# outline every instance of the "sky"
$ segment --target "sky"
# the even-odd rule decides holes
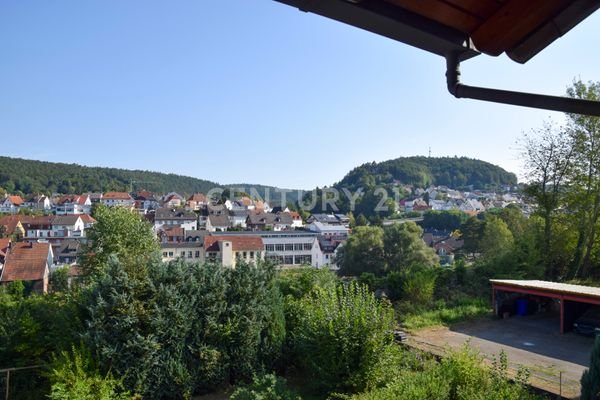
[[[520,175],[522,166],[517,141],[521,134],[541,127],[545,120],[564,121],[560,113],[454,98],[446,91],[444,58],[338,22],[301,11],[271,0],[229,0],[209,1],[187,0],[0,0],[0,155],[48,161],[176,173],[224,183],[257,183],[297,189],[309,189],[338,182],[350,170],[362,163],[418,155],[463,156],[485,160]],[[594,50],[600,33],[600,12],[594,14],[523,66],[504,57],[479,56],[462,64],[462,80],[466,84],[563,96],[572,79],[600,81],[600,52]]]

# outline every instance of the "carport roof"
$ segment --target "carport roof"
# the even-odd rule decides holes
[[[538,290],[556,293],[557,294],[580,296],[591,297],[600,299],[600,288],[596,287],[578,285],[536,280],[511,280],[491,279],[490,282],[494,285],[508,286],[525,289]]]

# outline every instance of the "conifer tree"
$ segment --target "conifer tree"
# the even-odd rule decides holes
[[[595,343],[591,355],[590,366],[588,370],[583,373],[581,380],[581,400],[587,400],[600,399],[600,335],[596,335]]]

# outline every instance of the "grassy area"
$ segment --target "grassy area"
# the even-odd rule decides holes
[[[402,310],[398,313],[402,326],[408,330],[416,330],[428,327],[439,326],[446,326],[458,322],[488,315],[492,312],[488,301],[481,299],[469,299],[463,300],[453,305],[448,305],[442,302],[435,305],[434,308],[422,310],[409,310],[406,305],[398,307]]]

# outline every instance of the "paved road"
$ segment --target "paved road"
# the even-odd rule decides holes
[[[580,392],[579,378],[589,364],[589,359],[594,339],[570,333],[559,335],[557,317],[540,316],[514,317],[503,320],[486,319],[474,322],[458,324],[450,328],[437,328],[421,330],[409,336],[409,345],[441,355],[446,351],[447,347],[458,348],[468,341],[470,345],[479,349],[486,359],[490,360],[503,350],[507,353],[510,369],[514,374],[520,365],[526,366],[531,372],[530,383],[534,386],[556,394],[562,393],[565,398],[576,398]]]

